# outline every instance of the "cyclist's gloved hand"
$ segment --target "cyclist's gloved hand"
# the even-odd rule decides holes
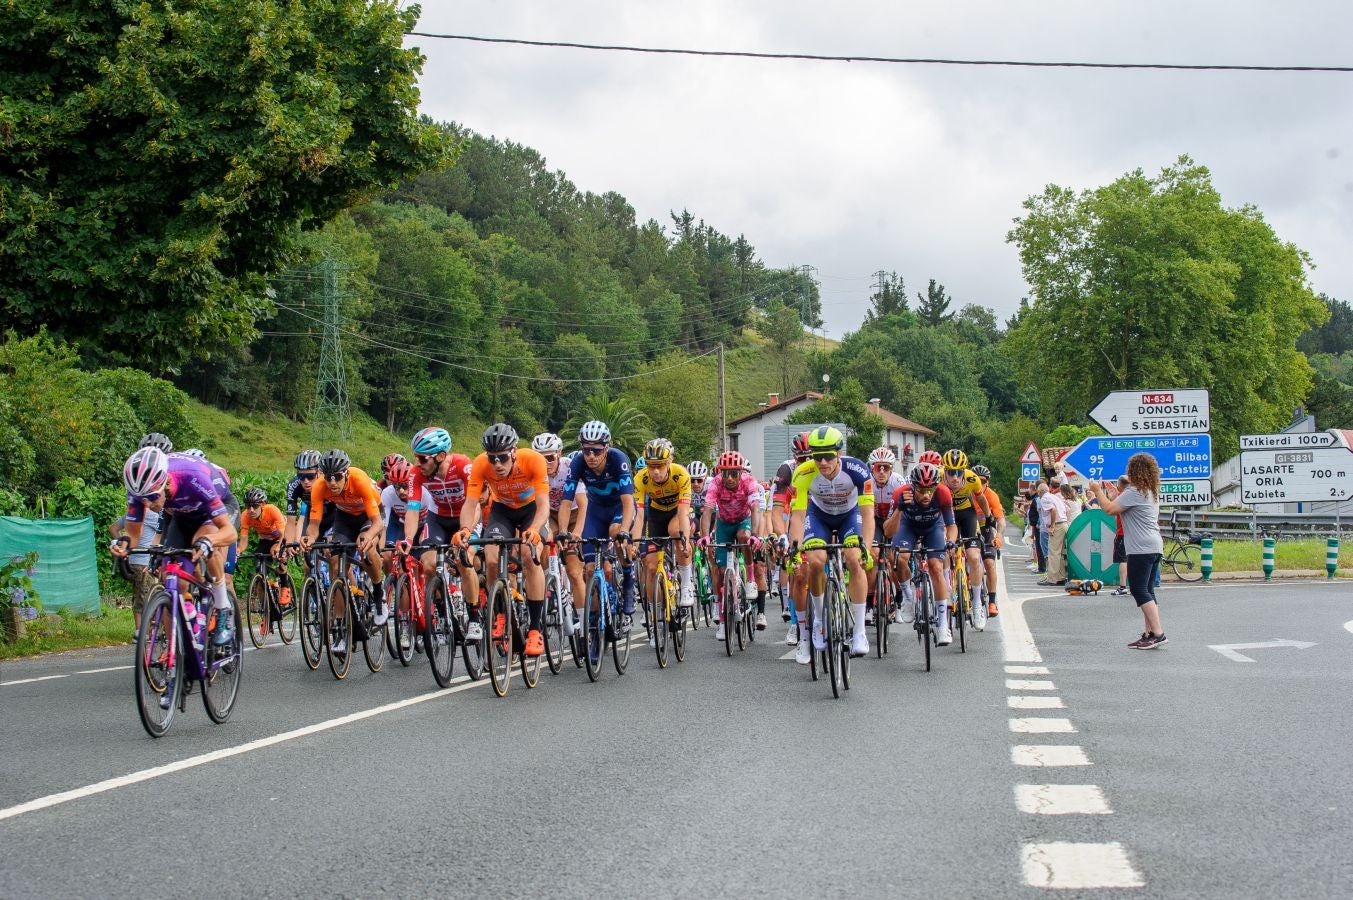
[[[452,539],[452,545],[458,548],[462,547],[468,543],[472,536],[472,532],[468,529],[463,528],[456,532]]]
[[[541,537],[538,531],[534,529],[528,528],[523,531],[521,535],[523,540],[532,545],[539,545],[541,542]]]
[[[193,546],[196,558],[209,559],[213,551],[213,545],[210,538],[202,537],[195,541]]]
[[[780,535],[778,539],[778,546],[781,552],[784,553],[788,552],[791,544],[787,535]]]
[[[408,555],[411,549],[411,542],[406,539],[401,539],[395,543],[395,551],[401,556]]]
[[[631,540],[631,536],[628,531],[620,530],[615,536],[616,541],[623,543],[629,542]]]
[[[873,555],[868,547],[862,547],[862,560],[866,571],[870,571],[873,569],[875,561]]]

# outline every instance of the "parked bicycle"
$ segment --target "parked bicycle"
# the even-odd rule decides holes
[[[1199,581],[1203,576],[1201,565],[1201,541],[1212,536],[1209,532],[1194,532],[1187,529],[1181,537],[1177,522],[1179,509],[1172,509],[1170,516],[1170,535],[1164,542],[1163,566],[1168,565],[1175,576],[1182,581],[1191,582]]]

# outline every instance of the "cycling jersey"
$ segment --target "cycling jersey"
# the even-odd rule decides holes
[[[628,459],[624,453],[614,448],[608,448],[605,465],[599,474],[587,466],[584,454],[580,453],[573,461],[564,489],[563,499],[574,501],[579,481],[584,485],[590,506],[619,507],[622,496],[634,494],[634,484]]]
[[[779,467],[773,480],[772,499],[774,503],[778,503],[787,508],[789,504],[792,491],[792,485],[794,473],[799,464],[795,459],[791,458],[784,461]]]
[[[311,498],[308,512],[309,522],[319,522],[326,502],[333,504],[337,511],[350,516],[364,515],[368,519],[379,519],[381,514],[379,493],[370,477],[361,468],[349,467],[342,490],[335,493],[323,478],[317,478],[311,490]]]
[[[873,480],[872,489],[874,496],[875,519],[886,520],[889,516],[892,509],[894,495],[907,481],[899,474],[893,471],[884,482],[880,483],[877,479]]]
[[[840,516],[858,507],[873,507],[872,476],[864,463],[854,457],[840,456],[838,470],[834,477],[828,478],[820,473],[816,462],[810,459],[796,469],[792,485],[794,493],[791,502],[791,510],[808,510],[811,499],[812,507],[826,515]]]
[[[973,506],[973,498],[982,493],[983,489],[980,479],[971,469],[965,469],[962,478],[964,484],[956,491],[951,490],[954,510],[959,511],[968,509]]]
[[[565,487],[570,475],[569,467],[562,464],[557,465],[555,474],[548,477],[550,504],[552,513],[559,511],[563,502]]]
[[[282,537],[284,522],[282,512],[274,504],[264,504],[256,517],[248,507],[241,513],[239,528],[239,538],[244,541],[251,529],[256,533],[261,541],[276,541]]]
[[[988,486],[984,489],[983,493],[988,505],[991,514],[987,521],[994,525],[996,520],[1004,518],[1005,514],[1003,506],[997,493]]]
[[[482,453],[473,461],[465,498],[473,502],[478,502],[486,485],[495,504],[518,510],[540,498],[548,498],[549,488],[546,461],[540,453],[530,448],[522,448],[515,451],[516,459],[510,471],[506,475],[498,476],[486,453]]]
[[[462,454],[450,454],[446,462],[446,475],[435,474],[425,478],[420,467],[412,466],[408,485],[412,508],[421,512],[424,502],[421,488],[425,487],[433,499],[432,512],[439,517],[458,519],[466,497],[466,492],[472,464],[469,458]]]
[[[213,472],[206,462],[190,457],[171,455],[168,460],[168,481],[165,489],[166,499],[161,515],[203,521],[225,514],[227,509],[214,484]],[[141,522],[146,508],[145,500],[128,495],[127,522]]]
[[[298,475],[293,477],[289,480],[286,490],[286,505],[285,510],[288,517],[297,517],[301,515],[301,508],[308,503],[311,487],[319,477],[318,475],[307,484]]]
[[[938,486],[929,503],[922,506],[915,491],[910,484],[904,484],[895,490],[891,501],[895,510],[900,512],[902,520],[911,522],[918,525],[927,526],[937,521],[941,521],[946,525],[953,525],[955,521],[951,493],[945,485]]]
[[[684,466],[674,463],[669,465],[667,479],[660,483],[653,480],[650,468],[645,468],[634,477],[636,503],[644,505],[647,511],[669,512],[676,509],[679,504],[690,502],[692,493],[690,476]]]
[[[407,499],[401,499],[395,486],[390,484],[380,492],[380,504],[387,524],[402,523],[406,511],[412,506]],[[424,486],[422,490],[421,504],[417,508],[420,522],[424,521],[429,510],[435,508],[435,502],[428,488]]]
[[[705,502],[715,507],[718,520],[727,523],[736,523],[748,519],[753,511],[760,508],[760,498],[763,492],[759,484],[749,473],[744,471],[740,475],[737,485],[731,490],[724,489],[722,476],[712,476],[705,489]]]

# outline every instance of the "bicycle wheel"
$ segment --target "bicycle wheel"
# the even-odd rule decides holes
[[[647,616],[651,624],[650,635],[660,668],[667,668],[668,661],[669,618],[667,614],[667,600],[668,586],[665,582],[665,572],[659,571],[652,576],[654,589],[647,591],[651,596],[646,599]]]
[[[396,580],[392,594],[388,595],[387,601],[390,605],[391,621],[391,630],[393,634],[393,654],[403,667],[409,666],[415,653],[415,641],[421,639],[415,632],[412,583],[409,575],[403,574]]]
[[[1175,576],[1184,582],[1193,582],[1201,580],[1202,576],[1201,565],[1201,550],[1196,544],[1190,544],[1178,543],[1171,551],[1166,561]]]
[[[227,720],[237,699],[242,672],[243,650],[238,600],[232,596],[230,609],[214,611],[216,615],[229,615],[233,623],[231,642],[221,647],[213,646],[208,639],[203,651],[206,657],[207,672],[202,691],[202,697],[205,709],[209,717],[214,723],[221,724]]]
[[[589,680],[593,682],[598,680],[601,670],[601,655],[604,649],[605,629],[603,606],[605,599],[600,578],[595,577],[590,581],[583,613],[585,624],[582,628],[582,647],[585,666]]]
[[[918,637],[924,648],[925,668],[927,672],[931,671],[932,659],[933,631],[932,627],[935,610],[935,606],[932,593],[933,589],[928,576],[924,576],[915,589],[917,595],[914,624],[917,631]]]
[[[147,600],[143,611],[142,626],[137,636],[134,679],[140,721],[149,735],[157,738],[166,733],[176,714],[182,691],[180,635],[174,635],[173,599],[165,590],[160,590]]]
[[[490,631],[489,652],[489,671],[493,690],[497,696],[502,697],[508,692],[513,651],[514,613],[510,590],[505,581],[498,579],[490,590],[488,623],[484,626]]]
[[[630,652],[630,635],[621,630],[620,623],[619,602],[607,613],[614,625],[612,629],[611,642],[613,661],[618,676],[624,674],[629,660]],[[619,597],[618,591],[612,596]]]
[[[396,610],[395,605],[397,576],[389,573],[382,578],[382,595],[387,606],[388,619],[384,627],[386,648],[390,657],[398,657],[394,621]]]
[[[366,636],[363,642],[363,653],[369,670],[374,673],[380,671],[383,666],[388,645],[391,641],[390,635],[391,629],[388,617],[383,625],[378,626],[374,624],[375,610],[375,600],[369,597],[361,608],[363,631]]]
[[[460,642],[461,654],[468,675],[473,681],[482,677],[487,664],[490,629],[481,621],[481,636],[479,640],[466,640],[461,622],[469,623],[471,615],[478,615],[482,621],[487,611],[487,601],[476,610],[472,612],[464,602],[462,590],[459,601],[453,597],[451,601],[453,632]]]
[[[331,587],[329,601],[326,607],[325,626],[325,646],[330,669],[336,679],[341,680],[345,678],[349,670],[352,652],[353,613],[352,600],[346,580],[340,577]],[[342,612],[337,614],[333,611],[341,604]]]
[[[955,600],[954,607],[956,611],[952,613],[953,629],[957,634],[961,652],[966,653],[966,624],[970,610],[970,596],[965,568],[958,568],[955,579]]]
[[[440,574],[433,578],[425,603],[423,636],[424,652],[428,659],[435,680],[439,687],[445,688],[451,685],[456,649],[456,637],[446,585]]]
[[[313,577],[307,577],[303,583],[299,603],[300,633],[303,656],[309,668],[313,671],[319,667],[325,648],[325,630],[326,615],[324,598],[322,598],[318,581]]]
[[[559,584],[557,576],[547,574],[545,606],[542,615],[542,629],[545,646],[545,656],[550,672],[557,675],[560,671],[564,660],[565,644]]]
[[[285,588],[288,602],[284,605],[278,597],[276,622],[279,636],[284,645],[290,645],[296,639],[297,625],[297,607],[295,587],[294,582],[287,567],[283,564],[282,573],[279,577],[279,592]]]
[[[245,607],[246,618],[251,642],[255,648],[262,648],[266,642],[268,631],[268,615],[270,606],[269,587],[262,573],[257,573],[250,579]]]
[[[735,586],[729,576],[728,571],[725,571],[720,601],[721,606],[720,618],[724,632],[724,639],[726,655],[731,656],[734,640],[734,631],[737,625],[735,617],[736,601],[733,596]]]
[[[542,665],[545,660],[545,654],[534,656],[528,656],[525,652],[525,643],[529,628],[529,609],[524,600],[513,604],[514,610],[516,643],[515,644],[523,679],[528,689],[535,687],[538,683]]]
[[[891,583],[884,571],[881,563],[876,563],[877,572],[875,579],[874,606],[877,657],[881,659],[885,655],[888,630],[888,616],[891,603],[889,599],[891,595]]]
[[[582,668],[585,650],[582,622],[582,617],[569,599],[564,605],[564,614],[572,619],[573,627],[573,633],[568,639],[571,654],[576,668]]]
[[[687,620],[691,618],[689,609],[677,606],[672,609],[672,618],[669,624],[670,639],[675,657],[678,662],[684,662],[686,647],[686,628]]]
[[[825,666],[833,696],[839,698],[842,690],[840,660],[838,649],[838,639],[841,626],[839,619],[840,613],[834,580],[828,577],[824,599],[824,627],[826,642],[826,647],[823,652]]]

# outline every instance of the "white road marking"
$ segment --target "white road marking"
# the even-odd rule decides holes
[[[1112,813],[1101,788],[1095,785],[1026,785],[1015,785],[1016,803],[1021,812],[1036,815],[1107,815]]]
[[[782,660],[792,660],[795,658],[796,652],[795,650],[791,650],[786,653],[777,659]]]
[[[1008,720],[1011,732],[1022,733],[1076,733],[1075,729],[1068,718],[1013,718]]]
[[[1000,619],[1003,648],[1005,661],[1009,663],[1041,663],[1043,660],[1035,645],[1022,609],[1025,598],[1016,600],[1011,598],[1008,590],[1009,570],[1002,561],[1003,576],[998,582],[998,605],[1001,611]]]
[[[1119,843],[1085,843],[1051,842],[1024,844],[1022,850],[1023,870],[1026,884],[1035,887],[1061,889],[1113,888],[1143,887],[1145,882],[1132,865],[1125,848]]]
[[[1014,709],[1066,709],[1065,705],[1061,697],[1037,696],[1025,696],[1017,695],[1007,697],[1008,707]]]
[[[1018,691],[1034,691],[1055,690],[1055,686],[1052,681],[1044,680],[1032,680],[1006,679],[1005,683],[1007,690]]]
[[[1082,747],[1075,745],[1016,745],[1011,748],[1011,760],[1014,765],[1029,767],[1056,767],[1087,766],[1091,764]]]
[[[1353,620],[1352,620],[1344,624],[1343,628],[1353,634]]]
[[[0,682],[0,687],[6,687],[44,681],[63,679],[79,675],[96,674],[117,671],[124,671],[132,669],[132,664],[127,664],[100,668],[80,670],[74,672]],[[260,649],[270,650],[275,647],[290,646],[279,643],[271,643],[262,648],[256,648],[252,646],[244,646],[244,652],[252,652]]]
[[[1013,675],[1050,675],[1050,671],[1047,667],[1041,666],[1007,665],[1005,668],[1005,673]]]
[[[1209,649],[1212,649],[1227,658],[1239,663],[1254,663],[1254,659],[1236,651],[1275,648],[1284,648],[1305,649],[1317,645],[1313,642],[1309,642],[1284,639],[1277,639],[1272,641],[1221,645],[1209,645]]]
[[[0,684],[5,687],[32,683],[66,678],[71,677],[69,673],[53,675],[6,681]]]

